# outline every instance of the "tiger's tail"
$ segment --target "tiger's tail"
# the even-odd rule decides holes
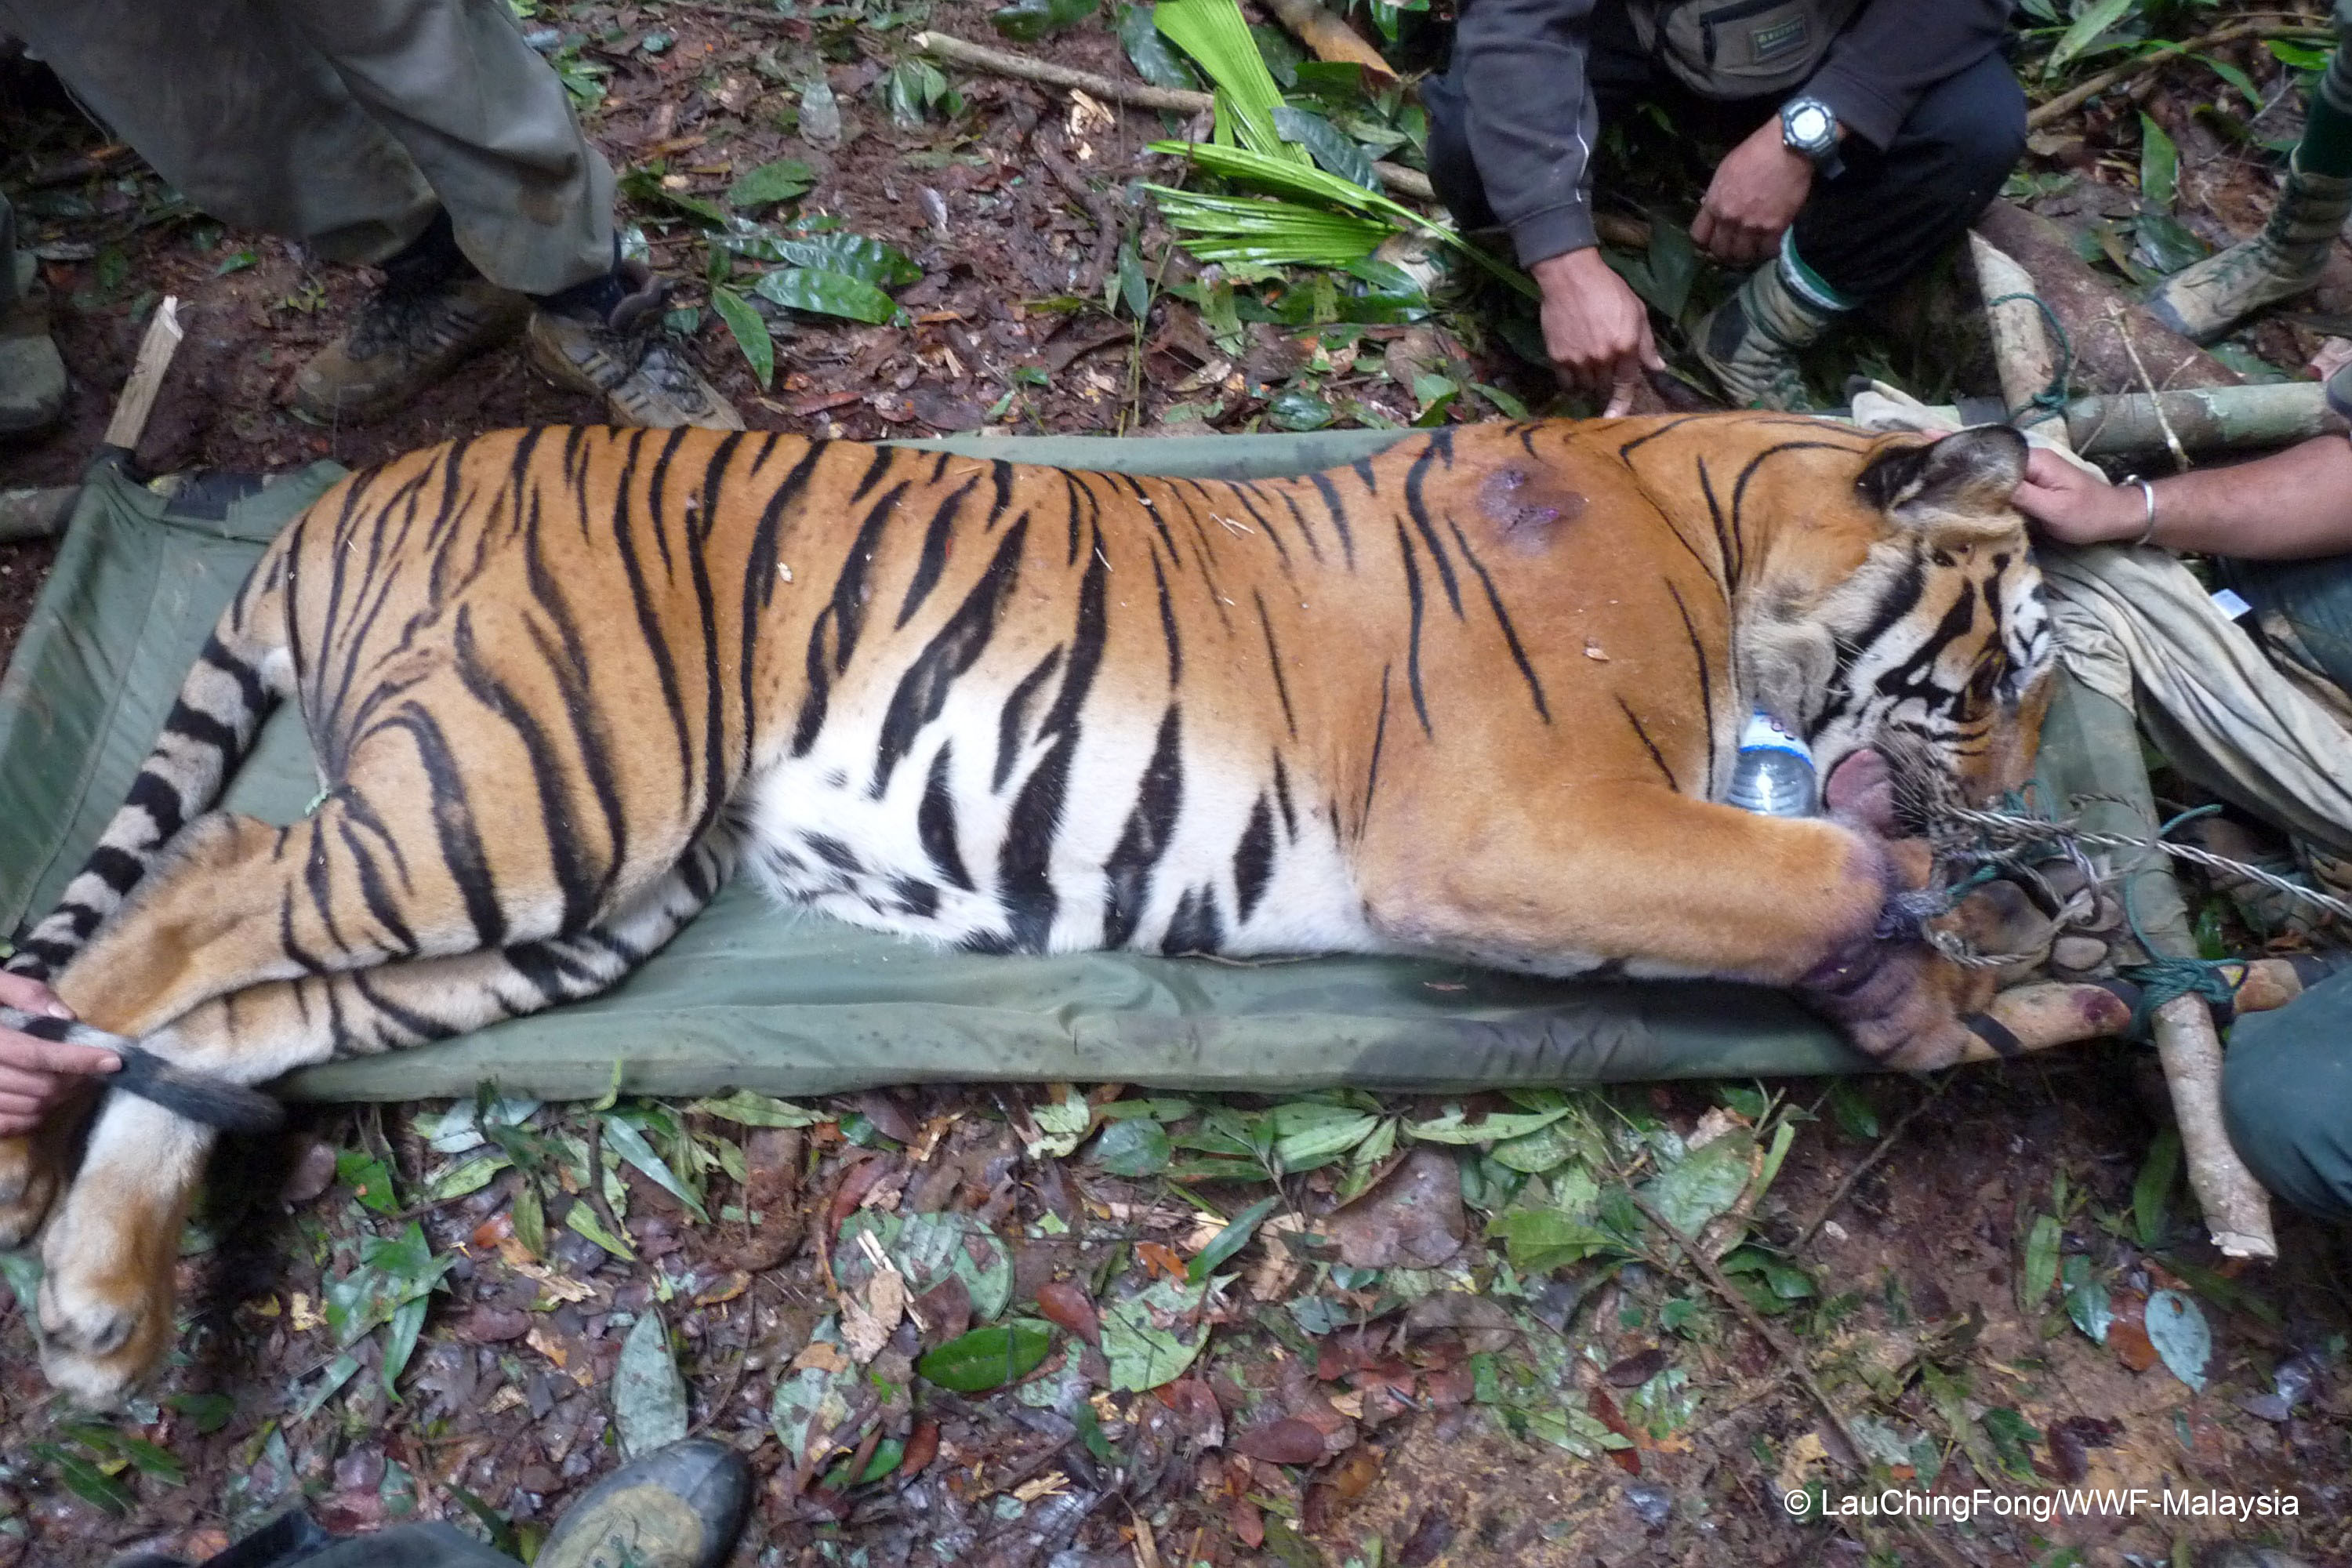
[[[247,754],[265,719],[292,689],[283,602],[279,590],[287,552],[282,538],[256,565],[208,638],[182,686],[159,738],[82,868],[67,886],[55,910],[16,939],[5,970],[46,981],[60,972],[142,880],[185,825],[214,807]]]

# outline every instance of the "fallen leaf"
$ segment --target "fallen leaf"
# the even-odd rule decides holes
[[[1033,1479],[1015,1487],[1012,1495],[1023,1503],[1033,1503],[1043,1498],[1065,1494],[1068,1489],[1068,1478],[1062,1471],[1055,1471],[1045,1475]]]
[[[2146,1299],[2135,1292],[2115,1291],[2111,1299],[2113,1316],[2108,1327],[2105,1343],[2123,1365],[2136,1373],[2145,1373],[2158,1363],[2160,1357],[2145,1327]]]
[[[742,1295],[749,1287],[750,1277],[743,1269],[736,1268],[730,1271],[713,1284],[691,1297],[692,1304],[698,1308],[713,1306],[735,1300]]]
[[[649,1308],[638,1319],[624,1342],[612,1381],[612,1403],[623,1458],[635,1458],[685,1439],[689,1425],[688,1393],[671,1351],[667,1331],[658,1311]]]
[[[1449,1328],[1461,1333],[1465,1349],[1472,1354],[1500,1352],[1519,1338],[1519,1327],[1504,1308],[1483,1297],[1461,1291],[1444,1291],[1426,1296],[1408,1308],[1404,1321],[1409,1338]]]
[[[1280,1465],[1299,1466],[1317,1464],[1325,1457],[1326,1446],[1323,1434],[1308,1422],[1294,1417],[1286,1417],[1234,1435],[1231,1445],[1234,1450],[1248,1457]]]
[[[1591,1390],[1588,1400],[1589,1408],[1611,1432],[1633,1444],[1636,1441],[1636,1435],[1605,1388],[1597,1386]],[[1633,1447],[1605,1449],[1609,1458],[1629,1476],[1639,1477],[1642,1473],[1642,1459]]]
[[[1040,1314],[1091,1346],[1099,1347],[1101,1336],[1097,1314],[1092,1300],[1081,1289],[1068,1281],[1049,1281],[1038,1289],[1036,1300]]]
[[[1263,1516],[1257,1506],[1245,1496],[1237,1495],[1232,1499],[1229,1507],[1229,1522],[1235,1535],[1246,1548],[1254,1552],[1261,1548],[1265,1541]]]
[[[289,1328],[297,1332],[308,1332],[325,1325],[325,1318],[306,1293],[296,1291],[289,1298],[288,1317]]]
[[[1174,1249],[1160,1243],[1147,1241],[1137,1244],[1137,1257],[1150,1273],[1165,1279],[1181,1279],[1186,1275],[1187,1263]]]
[[[1224,1420],[1223,1411],[1207,1384],[1200,1379],[1186,1377],[1168,1383],[1155,1391],[1159,1399],[1174,1413],[1185,1436],[1203,1447],[1220,1447],[1224,1442]]]
[[[525,1343],[559,1369],[566,1367],[570,1353],[568,1348],[542,1326],[533,1325],[525,1335]]]
[[[926,1419],[918,1423],[908,1439],[900,1462],[898,1473],[902,1476],[911,1478],[929,1467],[937,1455],[940,1443],[940,1426],[936,1421]]]
[[[1454,1157],[1435,1147],[1418,1147],[1364,1194],[1318,1222],[1318,1229],[1336,1244],[1341,1263],[1356,1268],[1433,1268],[1444,1265],[1460,1250],[1466,1230],[1458,1167]]]
[[[963,1334],[970,1329],[973,1313],[972,1295],[961,1278],[950,1272],[908,1304],[909,1313],[918,1318],[927,1348],[934,1348]]]
[[[815,1370],[828,1373],[838,1373],[849,1370],[852,1363],[840,1345],[827,1341],[812,1341],[797,1354],[790,1364],[792,1371]]]
[[[1603,1378],[1611,1385],[1622,1388],[1638,1387],[1664,1369],[1670,1358],[1666,1350],[1654,1347],[1614,1362],[1603,1373]]]
[[[505,1342],[523,1336],[530,1327],[530,1316],[520,1310],[478,1304],[456,1321],[453,1326],[456,1336],[466,1342],[477,1344]]]
[[[1304,1265],[1291,1254],[1286,1238],[1307,1232],[1307,1220],[1293,1211],[1272,1215],[1259,1227],[1260,1259],[1248,1277],[1247,1288],[1252,1298],[1262,1302],[1286,1298],[1301,1273]]]

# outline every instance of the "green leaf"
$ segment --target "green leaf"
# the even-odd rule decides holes
[[[1498,1142],[1489,1152],[1492,1159],[1508,1169],[1538,1175],[1554,1169],[1580,1155],[1584,1142],[1568,1127],[1556,1123],[1519,1136]]]
[[[1018,0],[990,13],[990,24],[1002,36],[1020,42],[1034,42],[1090,18],[1097,11],[1096,0]]]
[[[227,1395],[216,1393],[193,1393],[180,1392],[167,1395],[163,1404],[186,1418],[198,1435],[209,1435],[226,1426],[235,1413],[235,1401]]]
[[[1488,384],[1473,382],[1473,388],[1507,419],[1524,421],[1531,416],[1527,404],[1516,395]]]
[[[1283,104],[1272,110],[1273,124],[1285,142],[1304,146],[1318,167],[1334,175],[1368,189],[1380,189],[1380,182],[1372,168],[1372,161],[1352,139],[1340,132],[1319,113]]]
[[[1202,83],[1198,75],[1157,29],[1154,5],[1120,5],[1117,14],[1118,35],[1132,64],[1146,81],[1159,87],[1184,90],[1200,90]]]
[[[2328,65],[2329,52],[2322,47],[2280,39],[2266,41],[2266,47],[2275,58],[2294,68],[2316,71],[2325,69]]]
[[[843,1370],[836,1373],[812,1366],[787,1372],[778,1382],[771,1403],[771,1426],[783,1449],[786,1463],[794,1467],[824,1457],[806,1452],[814,1443],[835,1432],[851,1414],[850,1401],[862,1394],[868,1379],[866,1369],[850,1364],[845,1353]],[[827,1316],[813,1332],[811,1341],[840,1345],[837,1320]]]
[[[738,177],[725,192],[725,201],[733,207],[755,207],[792,199],[806,193],[815,183],[816,174],[810,164],[795,158],[784,158],[764,163]]]
[[[1101,1312],[1102,1350],[1108,1360],[1113,1390],[1140,1392],[1158,1387],[1181,1376],[1205,1347],[1211,1333],[1207,1325],[1192,1320],[1205,1294],[1207,1284],[1162,1279],[1137,1295],[1114,1303]],[[1171,1327],[1162,1328],[1155,1320],[1170,1321]]]
[[[485,1530],[492,1551],[520,1560],[523,1552],[512,1522],[506,1515],[493,1509],[485,1500],[454,1481],[444,1481],[443,1486]]]
[[[2134,222],[2134,233],[2158,273],[2166,274],[2182,269],[2211,253],[2209,245],[2172,216],[2159,213],[2144,213]]]
[[[629,1261],[636,1261],[636,1255],[627,1240],[612,1233],[604,1225],[592,1205],[583,1199],[575,1199],[564,1215],[565,1226],[610,1253]]]
[[[255,266],[257,262],[257,255],[252,248],[245,248],[233,253],[219,263],[215,270],[215,277],[223,276]]]
[[[1695,1238],[1707,1222],[1737,1203],[1749,1179],[1753,1139],[1744,1134],[1728,1134],[1710,1142],[1644,1184],[1642,1192],[1652,1206],[1686,1237]]]
[[[2167,1127],[2154,1138],[2133,1186],[2132,1204],[2136,1237],[2142,1248],[2154,1248],[2163,1244],[2171,1228],[2168,1200],[2179,1174],[2182,1148],[2177,1128]]]
[[[1269,403],[1266,414],[1267,422],[1281,430],[1301,432],[1321,429],[1333,424],[1337,416],[1328,403],[1311,392],[1294,388],[1278,395]]]
[[[873,285],[843,273],[793,267],[763,274],[752,290],[762,298],[787,308],[877,324],[890,320],[898,309],[893,301]]]
[[[1234,1217],[1189,1263],[1186,1282],[1198,1286],[1245,1246],[1264,1221],[1281,1202],[1279,1194],[1256,1202]]]
[[[354,1195],[364,1207],[380,1215],[393,1215],[400,1209],[390,1172],[378,1157],[363,1150],[343,1150],[337,1154],[336,1180],[352,1188]]]
[[[749,232],[716,237],[715,242],[751,258],[841,274],[886,289],[917,281],[923,276],[921,268],[898,249],[875,238],[845,232],[782,237],[759,228]]]
[[[1670,320],[1679,320],[1688,303],[1690,292],[1698,274],[1698,258],[1686,228],[1654,210],[1652,214],[1647,261],[1652,291],[1646,300]]]
[[[426,1183],[422,1194],[426,1202],[439,1202],[474,1193],[485,1186],[501,1172],[511,1167],[512,1161],[502,1153],[482,1153],[454,1163]]]
[[[2074,21],[2050,53],[2042,69],[2045,79],[2055,76],[2070,62],[2080,56],[2129,13],[2134,0],[2095,0]]]
[[[1523,1275],[1537,1275],[1601,1254],[1625,1250],[1620,1238],[1570,1213],[1549,1207],[1515,1207],[1497,1214],[1488,1225],[1488,1234],[1504,1241],[1512,1267]]]
[[[958,1393],[971,1394],[986,1392],[1020,1379],[1042,1363],[1052,1349],[1053,1336],[1049,1325],[1033,1319],[1013,1319],[1004,1323],[974,1330],[928,1352],[916,1363],[916,1372],[928,1381]]]
[[[380,1380],[385,1392],[397,1399],[396,1380],[413,1356],[426,1312],[427,1301],[424,1295],[402,1301],[394,1310],[390,1320],[380,1367]]]
[[[2067,1311],[2076,1327],[2094,1342],[2104,1345],[2114,1319],[2109,1293],[2104,1282],[2090,1277],[2088,1259],[2077,1257],[2065,1259],[2063,1298]]]
[[[1070,1088],[1059,1100],[1036,1108],[1032,1115],[1042,1137],[1027,1145],[1027,1152],[1032,1159],[1046,1157],[1060,1158],[1072,1154],[1091,1129],[1094,1111],[1084,1097]]]
[[[2241,93],[2251,106],[2259,109],[2263,100],[2261,90],[2244,70],[2232,63],[2210,55],[2199,55],[2193,57]]]
[[[1474,1122],[1466,1121],[1466,1112],[1458,1106],[1449,1106],[1439,1117],[1422,1122],[1405,1124],[1406,1133],[1420,1141],[1453,1144],[1493,1142],[1519,1138],[1558,1121],[1568,1115],[1570,1108],[1564,1104],[1552,1110],[1527,1112],[1498,1112]]]
[[[2147,1337],[2168,1369],[2193,1391],[2203,1392],[2212,1348],[2210,1331],[2201,1310],[2191,1299],[2167,1288],[2151,1293],[2145,1308],[2144,1321]]]
[[[1131,318],[1140,321],[1148,313],[1151,296],[1150,285],[1132,238],[1122,238],[1118,250],[1118,262],[1113,281],[1118,296]]]
[[[1321,1100],[1302,1100],[1281,1103],[1267,1111],[1267,1123],[1274,1134],[1273,1157],[1284,1173],[1303,1173],[1340,1157],[1372,1133],[1381,1120],[1376,1113]],[[1310,395],[1293,393],[1273,400],[1268,419],[1284,428],[1318,429],[1331,422],[1330,409]],[[1320,421],[1290,425],[1276,412],[1293,395],[1309,399],[1325,416]]]
[[[5,1279],[28,1321],[36,1321],[38,1285],[43,1275],[43,1267],[37,1254],[28,1249],[0,1251],[0,1279]]]
[[[78,1496],[112,1515],[128,1515],[136,1500],[128,1488],[88,1460],[58,1444],[42,1442],[27,1445],[26,1453],[55,1468],[65,1486]]]
[[[700,1111],[749,1127],[803,1128],[832,1121],[833,1117],[782,1100],[740,1089],[724,1098],[697,1100],[687,1107],[688,1110]]]
[[[2023,1265],[2019,1277],[2021,1307],[2030,1315],[2039,1310],[2057,1279],[2063,1230],[2055,1215],[2042,1214],[2036,1216],[2025,1245]]]
[[[1874,1142],[1881,1134],[1881,1124],[1875,1110],[1868,1099],[1850,1079],[1832,1079],[1829,1093],[1830,1107],[1835,1124],[1848,1136],[1863,1142]]]
[[[1256,198],[1210,195],[1146,184],[1188,254],[1227,267],[1342,267],[1363,261],[1397,229],[1378,221],[1289,203]]]
[[[1154,10],[1157,29],[1192,57],[1215,83],[1221,142],[1227,139],[1226,125],[1235,127],[1244,148],[1273,162],[1309,167],[1307,152],[1284,142],[1274,127],[1273,111],[1281,102],[1280,91],[1234,0],[1162,0]]]
[[[2179,155],[2174,141],[2153,118],[2143,111],[2139,114],[2142,140],[2140,169],[2140,193],[2145,204],[2168,213],[2173,207],[2178,186]]]
[[[2034,1474],[2029,1445],[2042,1440],[2042,1434],[2012,1407],[1997,1406],[1986,1411],[1980,1420],[2002,1466],[2021,1479],[2030,1479]]]
[[[661,1188],[677,1197],[698,1221],[708,1224],[709,1217],[704,1207],[647,1142],[640,1129],[625,1114],[608,1112],[603,1117],[604,1143]]]
[[[636,1458],[686,1437],[689,1424],[687,1390],[675,1362],[667,1328],[657,1309],[648,1307],[633,1325],[624,1342],[612,1384],[612,1400],[623,1458]]]
[[[710,227],[724,227],[730,215],[714,203],[665,187],[659,172],[639,166],[625,172],[618,181],[621,191],[634,201],[648,205],[665,206]]]
[[[1168,1168],[1173,1152],[1169,1136],[1157,1121],[1146,1116],[1115,1121],[1107,1125],[1095,1144],[1094,1160],[1106,1173],[1127,1177],[1140,1177],[1157,1174]]]
[[[535,1258],[544,1258],[548,1246],[542,1197],[536,1184],[526,1178],[517,1191],[510,1212],[515,1239]]]

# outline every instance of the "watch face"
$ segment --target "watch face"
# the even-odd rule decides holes
[[[1817,146],[1826,142],[1832,134],[1830,115],[1822,106],[1808,103],[1792,108],[1786,120],[1785,126],[1790,142],[1801,146]]]

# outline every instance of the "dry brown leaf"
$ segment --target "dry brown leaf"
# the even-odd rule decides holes
[[[1261,1226],[1256,1241],[1260,1249],[1259,1260],[1247,1278],[1247,1288],[1252,1298],[1262,1302],[1286,1298],[1301,1273],[1302,1265],[1293,1258],[1284,1238],[1307,1232],[1307,1220],[1294,1211],[1270,1216]]]
[[[533,1326],[524,1336],[525,1343],[559,1369],[565,1368],[569,1358],[569,1351],[561,1341],[549,1333],[543,1326]]]
[[[828,1373],[836,1373],[848,1370],[852,1363],[841,1346],[827,1341],[811,1341],[791,1362],[791,1370],[797,1371],[815,1369]]]
[[[1067,1476],[1059,1470],[1024,1481],[1013,1489],[1012,1495],[1024,1504],[1033,1503],[1043,1498],[1063,1494],[1068,1490]]]

